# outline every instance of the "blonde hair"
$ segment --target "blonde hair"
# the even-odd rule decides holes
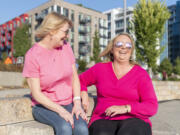
[[[111,51],[112,51],[114,44],[115,40],[120,36],[124,35],[128,37],[129,37],[130,41],[131,39],[132,47],[131,51],[130,64],[134,65],[137,64],[138,64],[134,59],[133,61],[132,57],[135,47],[134,41],[131,35],[127,33],[121,33],[119,34],[110,41],[105,49],[102,53],[100,53],[99,57],[105,57],[105,61],[103,62],[114,61],[114,57]]]
[[[55,31],[62,27],[65,23],[68,23],[71,28],[73,25],[71,21],[66,17],[55,12],[51,12],[53,13],[49,13],[44,19],[42,23],[38,29],[37,30],[35,34],[36,37],[40,39],[42,39],[50,33],[50,32]]]

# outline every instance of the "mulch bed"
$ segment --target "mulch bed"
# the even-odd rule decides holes
[[[0,90],[3,90],[7,89],[5,90],[10,89],[8,90],[13,89],[18,89],[23,88],[25,87],[15,86],[0,86]]]

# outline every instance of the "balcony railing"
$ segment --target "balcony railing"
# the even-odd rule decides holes
[[[79,23],[84,24],[89,23],[91,20],[87,18],[80,17],[79,19]]]
[[[99,24],[99,27],[104,29],[108,29],[108,27],[101,24]]]
[[[85,34],[88,33],[87,29],[79,29],[79,33]]]
[[[79,49],[79,53],[82,55],[86,55],[90,50],[90,49],[89,45],[80,45]]]
[[[1,33],[4,37],[5,35],[5,30],[1,29]]]

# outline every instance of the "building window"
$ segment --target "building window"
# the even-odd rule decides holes
[[[17,27],[16,22],[15,20],[13,23],[14,24],[14,28],[16,28]]]
[[[107,14],[108,18],[108,21],[111,21],[111,13]]]
[[[117,28],[122,28],[124,25],[124,21],[123,20],[119,20],[115,22],[116,28],[119,29]]]
[[[61,14],[61,7],[59,6],[57,6],[57,13]]]
[[[21,22],[24,23],[24,18],[21,18]]]
[[[71,21],[74,22],[74,10],[71,10]]]
[[[63,15],[67,17],[69,17],[69,10],[67,8],[63,8]]]
[[[111,28],[111,23],[108,23],[108,29],[110,32]]]
[[[48,9],[44,9],[43,11],[42,9],[42,15],[45,16],[48,14]]]
[[[87,15],[87,18],[86,18],[88,22],[91,22],[91,16]]]
[[[111,39],[111,32],[108,32],[108,39]]]
[[[115,33],[116,35],[121,33],[124,32],[124,29],[120,29],[122,30],[117,30]]]
[[[54,6],[52,6],[49,8],[49,12],[53,12],[54,10]]]

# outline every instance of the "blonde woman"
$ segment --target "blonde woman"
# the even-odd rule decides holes
[[[89,125],[89,134],[92,135],[152,135],[151,127],[151,123],[149,119],[152,116],[157,112],[158,104],[157,100],[151,80],[147,72],[132,60],[132,56],[134,49],[134,44],[133,40],[130,35],[126,33],[121,33],[123,34],[118,35],[112,40],[104,51],[99,56],[104,57],[109,61],[104,63],[99,63],[95,65],[91,68],[86,71],[79,76],[80,77],[82,101],[84,109],[87,111],[88,107],[88,101],[87,86],[95,85],[97,89],[97,104],[92,115]]]
[[[68,35],[69,30],[72,26],[72,22],[67,18],[54,12],[47,15],[44,19],[40,27],[36,32],[36,37],[41,40],[34,44],[32,48],[30,48],[25,57],[25,62],[23,72],[23,76],[27,78],[27,81],[31,91],[32,95],[33,117],[38,121],[45,124],[52,126],[56,135],[88,135],[87,123],[86,122],[87,118],[81,106],[80,93],[80,85],[78,76],[75,65],[75,60],[70,44],[66,42]]]

